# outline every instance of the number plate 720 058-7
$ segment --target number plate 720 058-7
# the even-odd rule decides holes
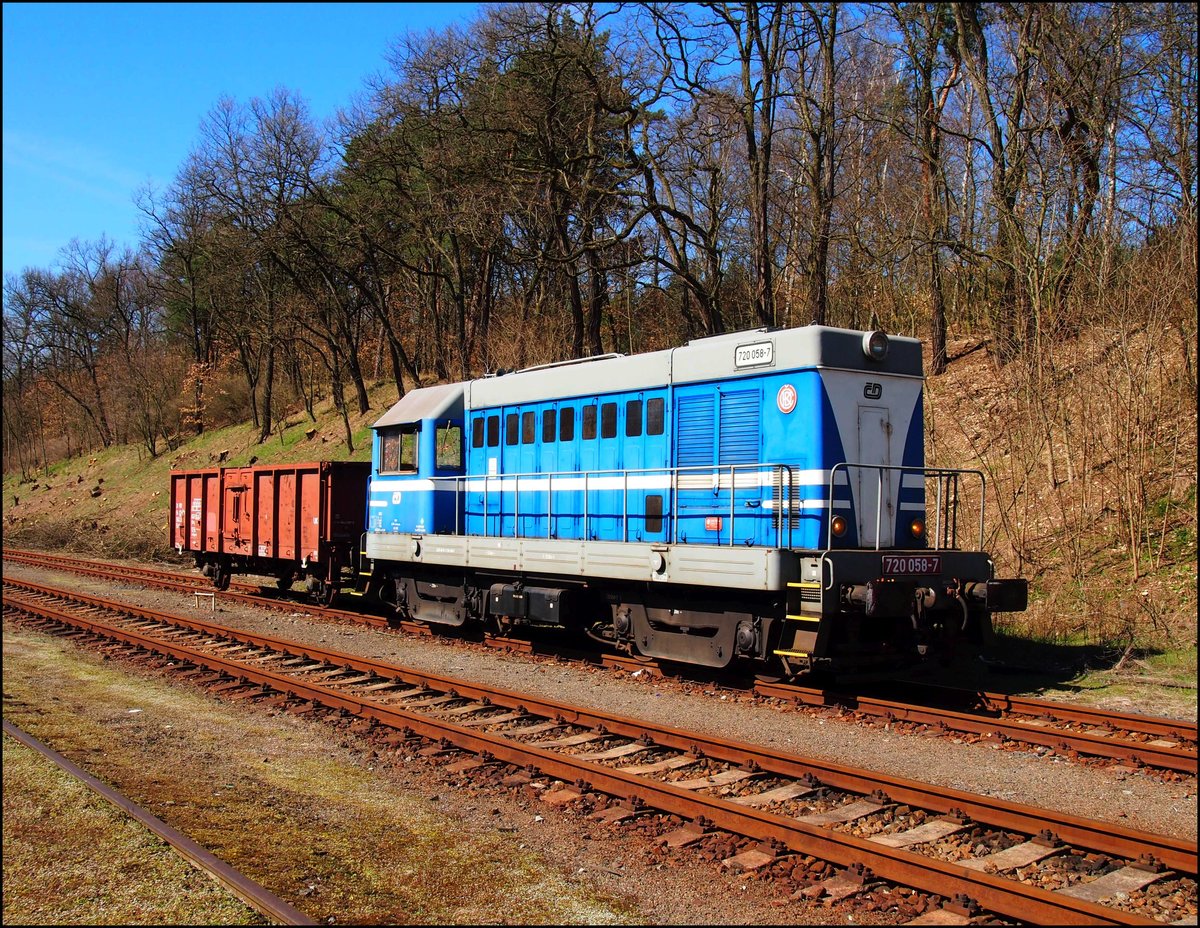
[[[941,572],[941,557],[937,555],[882,555],[882,573],[893,575],[922,575],[937,574]]]

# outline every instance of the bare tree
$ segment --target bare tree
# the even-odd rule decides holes
[[[979,141],[992,162],[991,201],[996,213],[996,248],[993,258],[1000,271],[1000,291],[992,317],[992,350],[997,360],[1008,361],[1018,354],[1031,328],[1036,325],[1031,314],[1028,288],[1024,275],[1029,249],[1018,212],[1018,202],[1024,189],[1029,146],[1029,128],[1025,122],[1033,72],[1032,63],[1035,47],[1041,36],[1041,23],[1037,5],[997,8],[1002,23],[1008,30],[1010,65],[1005,75],[998,74],[989,57],[989,45],[979,3],[957,2],[953,4],[959,53],[980,105],[987,138]]]
[[[942,277],[941,250],[948,232],[944,201],[944,173],[941,120],[951,91],[960,79],[960,63],[952,15],[947,3],[929,4],[890,4],[890,13],[900,32],[908,77],[907,84],[911,101],[911,127],[906,133],[911,138],[921,165],[923,226],[918,250],[924,253],[928,273],[927,282],[930,305],[929,329],[931,345],[930,372],[942,374],[947,366],[947,322]]]
[[[783,92],[783,72],[788,56],[794,5],[785,3],[762,4],[749,0],[743,3],[703,3],[697,8],[672,4],[650,4],[651,21],[659,52],[668,69],[670,88],[693,101],[721,97],[738,101],[734,113],[740,127],[747,174],[745,207],[750,234],[751,304],[755,318],[763,325],[776,324],[773,241],[771,212],[772,162],[777,122]],[[733,77],[721,76],[729,69]]]

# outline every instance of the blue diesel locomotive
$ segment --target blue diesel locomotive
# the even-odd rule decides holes
[[[983,546],[982,473],[924,467],[921,342],[888,334],[812,326],[787,330],[764,329],[693,340],[683,347],[634,356],[609,355],[410,391],[377,422],[363,549],[371,583],[403,618],[439,624],[542,625],[576,629],[627,653],[718,668],[741,660],[783,674],[890,669],[951,648],[960,638],[985,644],[991,633],[991,612],[1025,609],[1027,581],[997,578]],[[959,488],[966,479],[979,481],[979,542],[974,549],[959,547]]]

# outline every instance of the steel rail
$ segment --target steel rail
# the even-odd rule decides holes
[[[1153,920],[1030,887],[1004,879],[834,832],[795,819],[783,818],[624,772],[457,725],[258,668],[85,618],[70,616],[45,605],[31,604],[36,612],[154,652],[170,654],[189,663],[203,665],[247,683],[252,682],[322,706],[343,710],[490,758],[520,766],[532,765],[553,776],[628,799],[639,799],[661,810],[695,818],[698,812],[718,826],[740,834],[780,841],[789,848],[841,864],[864,863],[884,878],[940,894],[963,892],[995,912],[1046,923],[1153,924]],[[1162,851],[1162,840],[1100,823],[1089,823],[1092,833],[1120,831],[1134,842],[1125,855],[1139,857],[1150,845]],[[1169,866],[1195,873],[1195,845],[1173,859],[1160,858]],[[694,735],[667,730],[681,749],[702,750]],[[613,728],[625,720],[602,717],[610,734],[645,733],[644,723],[632,723],[628,733]],[[462,698],[479,698],[491,691],[469,685],[454,688]],[[907,781],[884,778],[878,781],[894,788]],[[325,658],[339,664],[344,656],[331,653]],[[565,709],[578,714],[576,724],[588,724],[572,706]],[[525,712],[532,701],[520,695]],[[914,801],[893,793],[890,798],[899,801]],[[712,742],[727,749],[729,742]],[[1072,819],[1077,826],[1085,820]],[[1029,830],[1027,819],[1021,829]]]
[[[2,732],[42,755],[158,836],[189,862],[206,873],[256,911],[278,923],[288,925],[316,925],[320,923],[278,897],[253,880],[236,870],[188,837],[98,779],[10,721],[5,718]]]
[[[887,683],[890,691],[898,690],[932,708],[935,704],[972,706],[981,712],[1010,713],[1030,717],[1069,722],[1094,727],[1111,727],[1148,736],[1196,742],[1198,736],[1197,723],[1167,717],[1115,712],[1075,704],[987,691],[962,689],[934,684],[898,680]],[[884,699],[871,694],[869,687],[860,692],[848,690],[841,692],[796,686],[781,682],[755,681],[754,688],[762,695],[814,705],[841,706],[851,709],[857,708],[856,703]]]
[[[293,600],[265,597],[253,591],[263,588],[260,584],[233,584],[243,588],[246,592],[229,589],[220,592],[208,584],[186,576],[147,568],[128,568],[96,562],[28,552],[5,552],[3,556],[31,566],[50,567],[93,577],[142,582],[165,589],[188,593],[197,592],[211,593],[223,599],[258,607],[292,612],[301,611],[326,617],[352,620],[358,623],[378,627],[389,627],[388,618],[363,612],[353,612],[299,602]],[[134,576],[122,576],[120,571],[132,571]],[[421,629],[405,629],[419,633]]]

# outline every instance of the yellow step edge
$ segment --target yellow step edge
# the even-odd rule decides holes
[[[813,622],[818,623],[822,620],[819,617],[802,616],[789,614],[784,617],[788,620],[803,622]]]
[[[807,589],[818,588],[821,586],[820,581],[800,581],[798,582],[790,582],[786,585],[790,588],[803,588]]]
[[[775,650],[773,653],[778,656],[793,657],[806,658],[810,656],[808,652],[784,650]]]

